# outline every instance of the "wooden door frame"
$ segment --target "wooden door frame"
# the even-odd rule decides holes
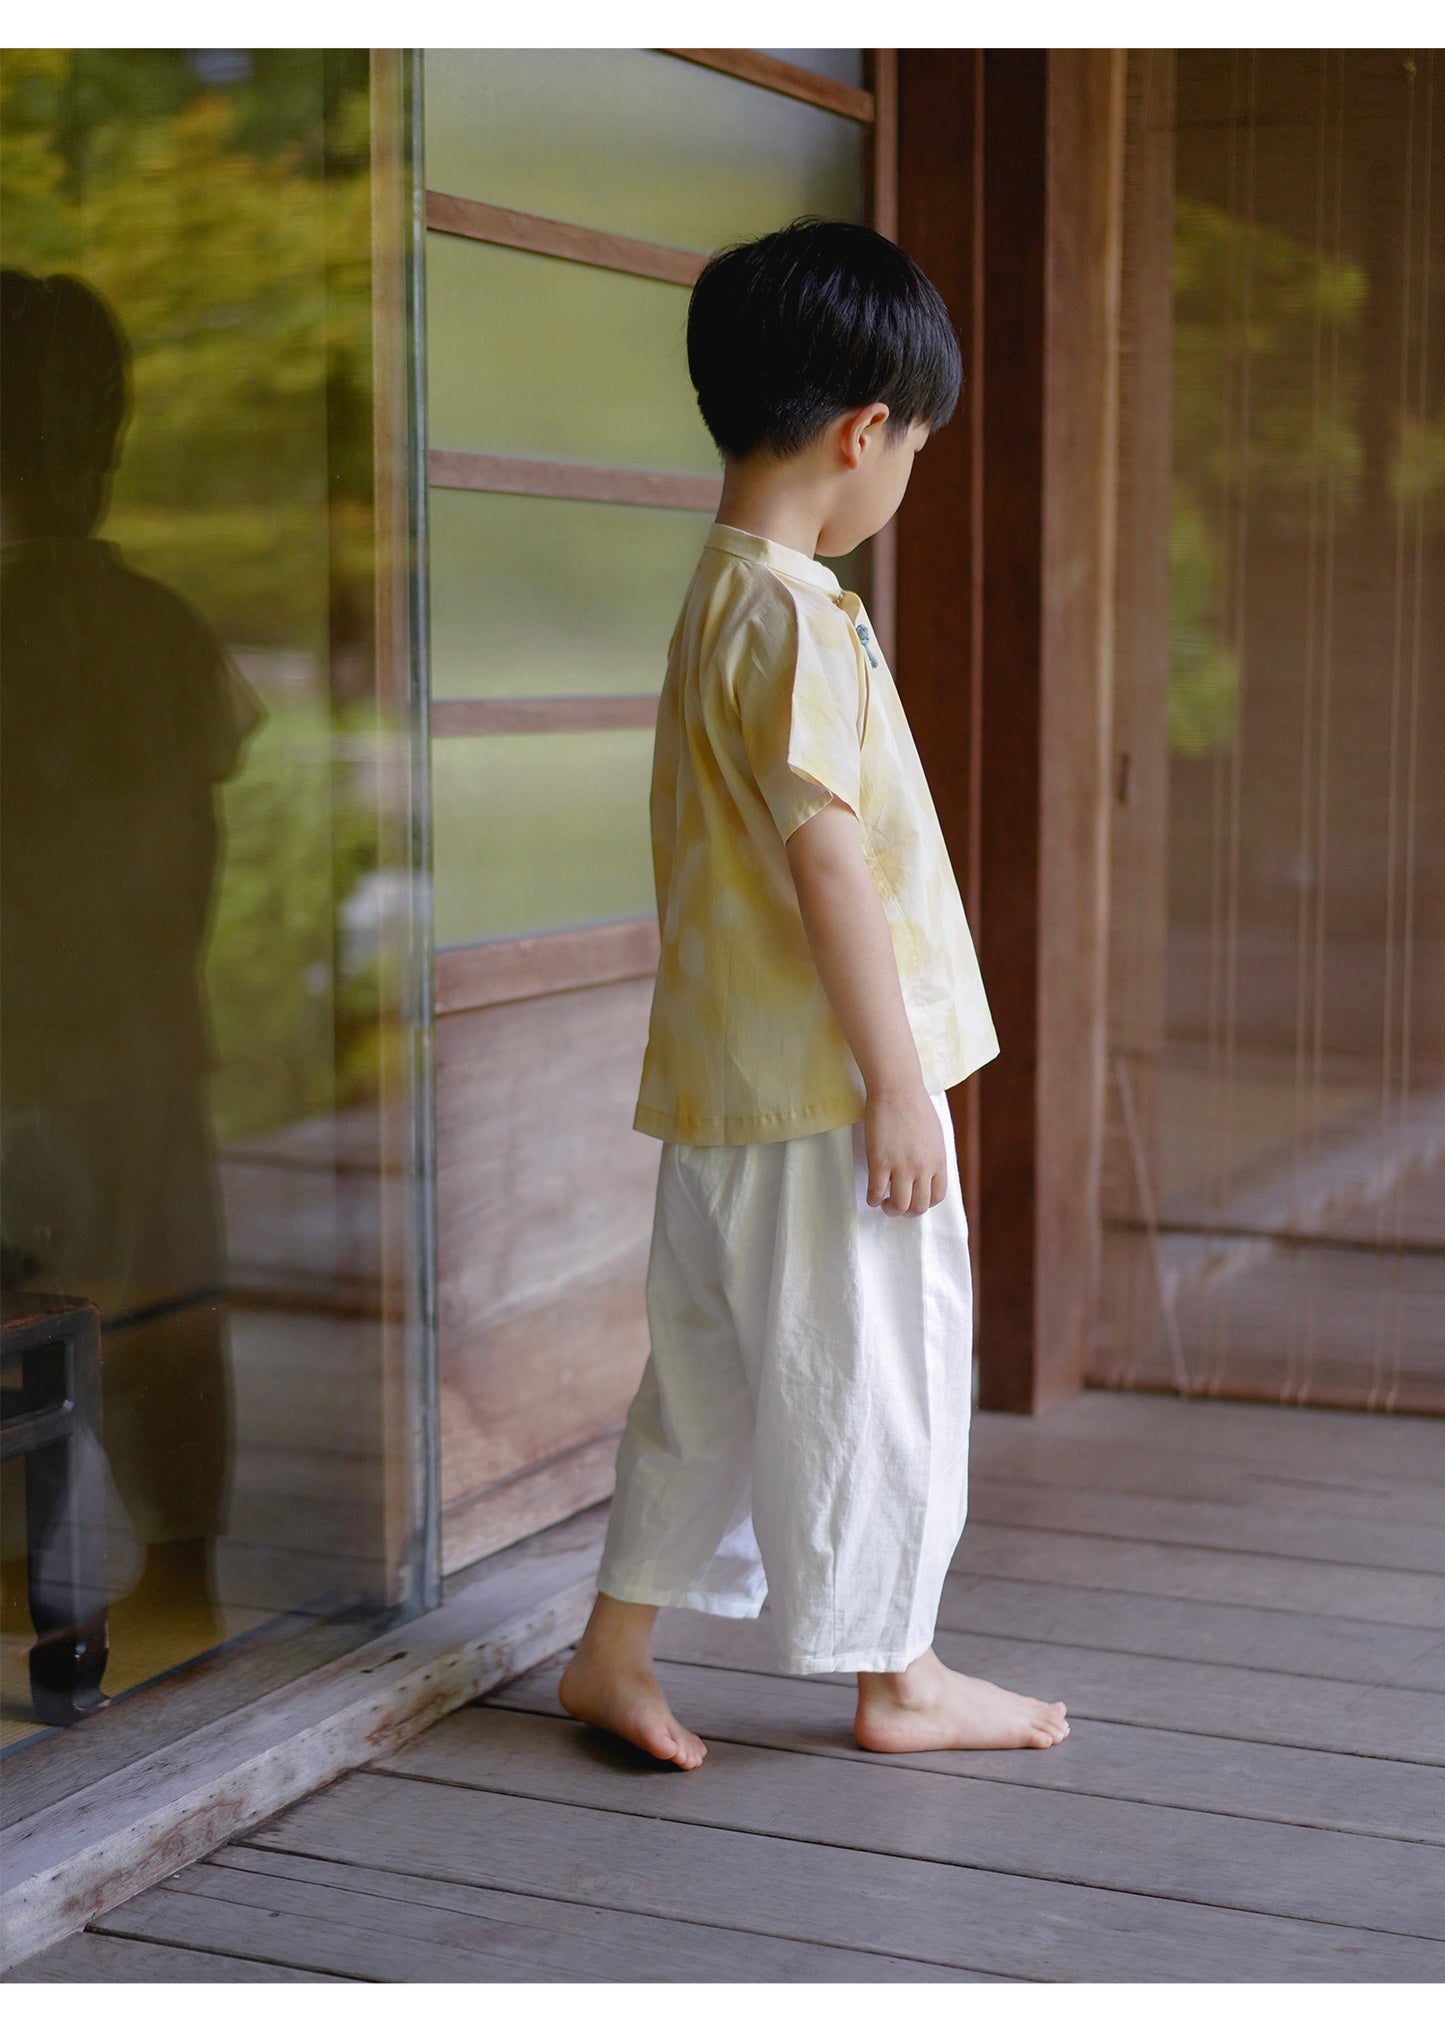
[[[898,51],[898,240],[925,268],[948,301],[967,362],[961,410],[916,472],[899,517],[897,610],[900,683],[963,891],[1000,1040],[1000,1055],[952,1093],[974,1252],[980,1404],[989,1408],[1030,1412],[1081,1388],[1098,1257],[1108,875],[1108,773],[1125,61],[1123,51]]]

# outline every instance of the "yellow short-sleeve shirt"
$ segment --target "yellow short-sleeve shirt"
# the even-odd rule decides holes
[[[821,561],[763,536],[715,522],[708,533],[673,632],[659,707],[650,792],[651,835],[661,946],[634,1129],[667,1141],[694,1144],[772,1142],[863,1118],[863,1079],[821,982],[805,932],[785,849],[786,837],[836,796],[858,815],[865,857],[881,896],[926,1086],[936,1093],[959,1082],[999,1050],[964,910],[925,775],[892,678],[860,601]]]

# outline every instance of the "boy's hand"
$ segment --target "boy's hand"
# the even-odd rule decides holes
[[[867,1202],[889,1214],[922,1214],[945,1199],[947,1180],[946,1146],[938,1116],[921,1081],[915,1087],[868,1094],[864,1121],[868,1174]]]

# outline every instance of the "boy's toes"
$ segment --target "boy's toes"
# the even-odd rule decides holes
[[[698,1767],[706,1754],[706,1748],[700,1739],[684,1729],[673,1730],[676,1748],[673,1759],[679,1767],[686,1768]]]

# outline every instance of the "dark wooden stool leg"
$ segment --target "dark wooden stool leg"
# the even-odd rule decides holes
[[[28,1662],[36,1718],[48,1724],[69,1725],[109,1702],[100,1685],[109,1652],[105,1471],[100,1435],[100,1319],[94,1308],[81,1308],[56,1318],[48,1340],[27,1350],[23,1365],[26,1414],[62,1411],[69,1422],[65,1433],[33,1448],[25,1457],[30,1606],[37,1637]]]

